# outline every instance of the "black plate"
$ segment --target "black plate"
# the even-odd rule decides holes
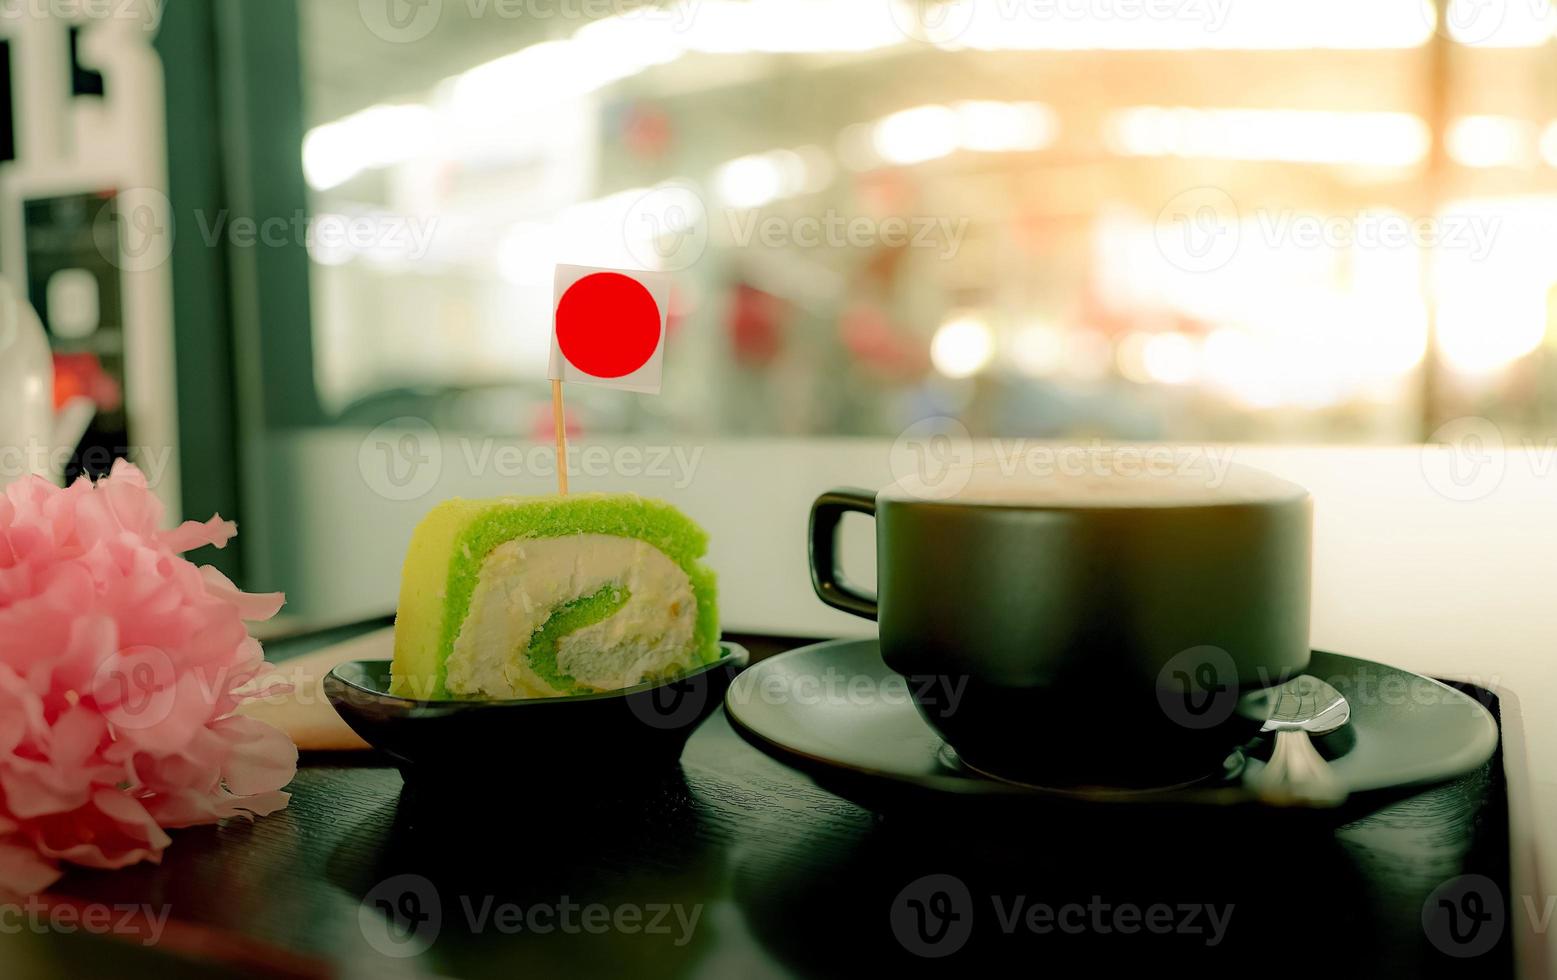
[[[583,785],[656,777],[677,761],[691,732],[718,707],[734,676],[749,662],[747,650],[727,641],[718,660],[666,682],[652,682],[608,693],[516,700],[413,700],[389,694],[390,661],[352,661],[338,665],[324,679],[325,694],[345,722],[368,743],[391,758],[409,781],[460,782],[478,779],[484,787],[499,772]]]
[[[1105,787],[1055,790],[988,779],[961,764],[913,706],[906,681],[882,662],[875,639],[818,643],[763,661],[737,679],[725,698],[732,724],[756,746],[776,758],[799,766],[834,790],[901,791],[922,797],[1055,798],[1118,802],[1244,803],[1257,798],[1241,784],[1242,770],[1257,771],[1268,737],[1253,744],[1246,768],[1238,751],[1231,755],[1225,772],[1209,774],[1204,781],[1163,791],[1116,790]],[[1315,651],[1308,672],[1328,681],[1352,701],[1351,724],[1315,741],[1351,794],[1424,785],[1453,778],[1483,765],[1498,745],[1498,726],[1486,708],[1474,699],[1437,681],[1372,661]],[[1064,752],[1064,745],[1034,747],[1035,751]]]

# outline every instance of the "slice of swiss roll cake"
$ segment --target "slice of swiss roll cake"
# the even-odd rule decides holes
[[[618,690],[714,661],[719,655],[714,573],[700,561],[708,546],[705,532],[670,504],[629,494],[580,494],[561,496],[446,501],[430,511],[414,531],[405,561],[395,627],[392,693],[407,698],[534,698]]]

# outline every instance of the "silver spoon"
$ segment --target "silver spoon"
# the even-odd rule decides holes
[[[1270,709],[1262,731],[1276,733],[1275,744],[1269,761],[1255,778],[1255,786],[1263,799],[1273,803],[1333,806],[1345,801],[1347,790],[1328,763],[1312,744],[1309,736],[1328,734],[1347,724],[1351,714],[1347,699],[1328,683],[1309,675],[1300,675],[1268,694]]]

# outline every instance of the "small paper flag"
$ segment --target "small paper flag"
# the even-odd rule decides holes
[[[548,377],[557,381],[598,385],[657,395],[660,391],[670,285],[669,276],[659,273],[560,265],[556,266],[554,320]]]

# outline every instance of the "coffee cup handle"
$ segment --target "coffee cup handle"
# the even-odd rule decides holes
[[[877,596],[852,587],[843,576],[838,560],[837,533],[842,517],[851,511],[875,516],[875,494],[868,491],[848,488],[838,488],[822,494],[813,504],[810,516],[810,566],[813,588],[819,598],[829,606],[872,620],[877,620]]]

